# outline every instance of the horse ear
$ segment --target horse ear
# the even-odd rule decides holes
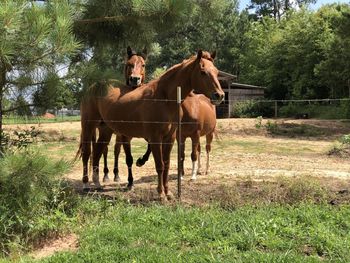
[[[198,49],[197,56],[197,60],[200,60],[202,58],[203,52],[201,49],[199,51]]]
[[[146,47],[142,50],[142,54],[141,55],[144,59],[145,61],[147,58],[148,52]]]
[[[216,56],[216,50],[214,50],[211,54],[211,58],[214,60]]]
[[[127,53],[129,59],[133,54],[133,52],[130,46],[127,47]]]

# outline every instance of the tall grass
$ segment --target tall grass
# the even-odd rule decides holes
[[[5,125],[16,124],[31,124],[50,123],[62,122],[73,121],[80,121],[80,116],[57,116],[54,118],[50,119],[41,117],[42,116],[4,116],[3,118],[3,122]]]
[[[109,203],[105,201],[94,201],[80,211],[87,215],[91,215],[84,218],[84,223],[79,242],[81,248],[76,252],[63,252],[41,261],[44,262],[318,262],[323,261],[350,262],[350,252],[348,248],[350,244],[350,213],[349,206],[335,207],[302,203],[297,206],[282,205],[254,206],[244,206],[232,211],[224,210],[217,207],[203,208],[186,208],[182,206],[170,207],[162,206],[138,207],[127,205]]]
[[[50,158],[35,152],[27,150],[14,153],[9,153],[0,158],[0,244],[1,254],[14,253],[29,244],[56,233],[61,229],[65,221],[69,220],[69,215],[76,201],[75,197],[71,195],[68,185],[61,180],[60,176],[69,169],[70,164],[62,160],[54,162]]]

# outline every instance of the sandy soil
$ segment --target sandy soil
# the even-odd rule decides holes
[[[319,135],[308,137],[299,136],[291,138],[287,136],[280,136],[270,135],[264,128],[256,129],[256,119],[224,119],[218,121],[219,139],[214,140],[210,161],[210,174],[199,176],[197,181],[191,181],[190,177],[192,164],[190,158],[190,146],[186,147],[185,177],[182,183],[182,200],[187,203],[192,204],[199,202],[205,202],[206,196],[220,188],[224,185],[226,187],[232,184],[249,179],[258,182],[272,181],[274,177],[286,176],[291,177],[303,176],[308,177],[314,177],[329,184],[329,179],[341,188],[344,188],[350,178],[350,163],[347,159],[328,156],[327,152],[335,145],[335,139],[344,134],[350,133],[350,123],[341,121],[319,120],[277,120],[277,125],[306,125],[322,131]],[[127,180],[127,170],[123,152],[120,157],[120,169],[121,183],[107,182],[101,194],[108,196],[125,198],[132,203],[156,200],[156,191],[157,181],[152,157],[145,166],[141,168],[133,166],[135,188],[131,191],[125,191]],[[176,145],[172,154],[172,163],[170,171],[170,188],[173,193],[177,193]],[[82,165],[78,162],[68,177],[76,186],[81,191]],[[202,162],[205,166],[205,153],[202,153]],[[268,121],[275,122],[274,120],[263,120],[262,125],[265,125]],[[109,161],[110,171],[112,171],[113,162]],[[111,148],[109,156],[113,155]],[[202,138],[203,145],[206,140]],[[74,123],[72,128],[76,129]],[[114,174],[110,174],[111,179]],[[338,180],[342,181],[339,185]],[[137,141],[142,139],[133,139]]]
[[[345,134],[350,134],[350,123],[345,121],[313,120],[277,120],[277,125],[281,127],[310,127],[318,132],[316,136],[309,136],[302,134],[271,135],[264,126],[269,122],[275,124],[275,120],[263,120],[260,129],[256,129],[257,119],[224,119],[218,121],[218,137],[213,143],[213,147],[210,159],[210,175],[200,175],[196,181],[190,181],[191,165],[189,146],[186,147],[185,176],[182,182],[182,203],[186,205],[201,205],[223,200],[228,193],[236,196],[238,201],[248,195],[258,195],[264,192],[276,191],[275,183],[279,183],[278,187],[283,189],[282,177],[295,178],[315,178],[323,185],[335,193],[335,200],[350,201],[350,164],[349,159],[326,155],[335,144],[335,140]],[[98,193],[109,198],[123,199],[131,203],[144,204],[157,202],[157,194],[156,190],[157,180],[152,157],[145,166],[141,168],[134,166],[134,188],[130,191],[126,191],[127,175],[127,169],[123,152],[120,157],[120,169],[121,183],[112,182],[104,183],[104,189]],[[80,130],[80,122],[66,122],[35,125],[40,130],[53,137],[63,135],[71,144],[74,139],[78,145]],[[34,253],[35,258],[41,258],[62,250],[76,250],[78,245],[76,236],[70,235],[48,242],[46,246]],[[79,160],[67,177],[79,192],[83,193],[81,180],[82,174],[82,164]],[[176,145],[173,150],[169,185],[172,192],[177,195],[177,184]],[[6,125],[4,129],[11,130],[29,128],[34,125]],[[112,147],[109,147],[109,161],[113,158]],[[133,142],[143,143],[142,139],[134,139]],[[204,166],[205,153],[202,153],[202,161]],[[113,164],[111,160],[109,166],[111,172]],[[75,154],[76,148],[71,153],[72,158]],[[87,195],[96,193],[92,191]],[[133,156],[135,160],[139,156]]]

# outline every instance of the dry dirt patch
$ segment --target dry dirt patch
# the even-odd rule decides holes
[[[350,163],[347,159],[327,156],[327,152],[331,149],[335,139],[341,135],[350,133],[350,122],[323,120],[293,120],[289,119],[261,120],[264,126],[268,121],[280,124],[307,125],[327,131],[321,136],[311,138],[282,136],[272,137],[263,129],[256,129],[257,119],[220,119],[217,126],[220,139],[214,139],[211,156],[211,175],[202,175],[195,183],[189,180],[191,171],[190,148],[190,140],[187,141],[186,148],[185,170],[186,176],[183,182],[183,202],[190,204],[205,204],[219,199],[223,191],[227,192],[230,188],[235,189],[239,192],[239,197],[243,198],[251,193],[259,193],[259,189],[273,180],[277,177],[309,177],[319,178],[320,182],[327,181],[328,185],[339,185],[333,189],[334,194],[349,188],[347,184],[350,177]],[[101,194],[114,198],[121,198],[132,203],[142,203],[153,202],[157,198],[156,187],[156,175],[152,158],[141,168],[133,166],[135,185],[134,190],[129,192],[125,191],[127,179],[127,169],[123,152],[120,157],[120,173],[122,181],[120,184],[112,183],[105,184],[105,189]],[[49,134],[57,132],[65,134],[70,134],[76,138],[76,142],[69,142],[78,145],[80,130],[80,122],[41,124],[38,128]],[[80,192],[82,186],[82,164],[79,160],[67,177]],[[176,145],[172,152],[170,189],[176,195]],[[113,160],[113,148],[111,143],[109,150],[109,167],[112,172]],[[77,148],[72,147],[71,153],[66,152],[64,157],[74,158]],[[22,125],[7,125],[6,128],[16,128]],[[142,139],[133,139],[132,146],[139,140],[144,144]],[[243,186],[251,184],[255,187],[249,188]],[[203,152],[202,162],[206,158]],[[134,155],[134,161],[139,156]],[[206,140],[202,140],[203,145]]]
[[[32,257],[36,259],[40,259],[46,257],[48,257],[58,252],[67,251],[74,251],[78,250],[79,245],[78,244],[78,239],[77,235],[73,234],[69,234],[69,235],[62,236],[60,237],[45,241],[45,244],[31,253]]]

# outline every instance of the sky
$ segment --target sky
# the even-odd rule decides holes
[[[350,3],[350,0],[317,0],[316,4],[309,5],[312,10],[316,10],[323,5],[327,4],[336,3]],[[250,2],[250,0],[239,0],[240,2],[239,9],[241,10],[245,8]]]

